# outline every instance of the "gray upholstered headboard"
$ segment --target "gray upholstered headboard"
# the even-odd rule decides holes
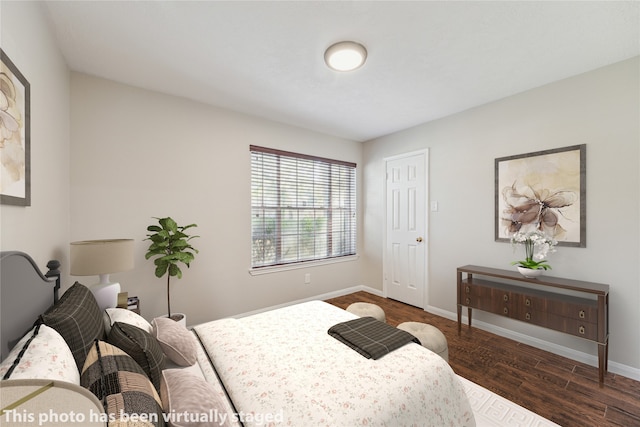
[[[60,283],[59,262],[51,261],[46,265],[49,269],[46,275],[42,273],[32,258],[26,253],[15,251],[0,252],[0,338],[1,342],[0,355],[0,360],[4,359],[11,349],[28,330],[32,328],[39,316],[57,301]]]

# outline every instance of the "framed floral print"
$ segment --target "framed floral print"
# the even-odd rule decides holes
[[[0,51],[0,188],[0,203],[9,205],[30,206],[31,202],[30,171],[30,84],[1,48]]]
[[[558,241],[558,245],[565,246],[586,247],[586,144],[573,146],[499,158],[495,159],[495,241],[509,241],[514,232],[539,230]]]

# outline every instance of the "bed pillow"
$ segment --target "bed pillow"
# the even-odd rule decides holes
[[[80,375],[74,357],[64,339],[56,330],[40,323],[24,336],[11,351],[7,357],[0,365],[0,379],[47,379],[64,381],[80,385]]]
[[[221,426],[227,426],[238,425],[235,415],[225,403],[225,401],[206,380],[185,369],[168,369],[163,372],[160,397],[166,414],[188,414],[192,419],[184,419],[176,418],[171,420],[170,425],[174,427],[207,427],[212,425]]]
[[[159,342],[160,346],[165,354],[171,361],[180,366],[190,366],[196,363],[197,359],[197,342],[194,335],[182,325],[172,319],[159,317],[152,320],[153,334]]]
[[[111,326],[116,322],[125,323],[136,326],[151,334],[153,327],[148,321],[138,314],[130,310],[122,308],[106,308],[105,311],[108,320],[105,324],[105,331],[108,336]]]
[[[124,351],[136,361],[148,376],[156,390],[160,390],[161,371],[165,368],[165,356],[157,340],[150,334],[135,326],[119,322],[113,324],[107,340],[108,342]]]
[[[89,289],[76,281],[62,296],[56,304],[40,316],[40,321],[46,325],[53,328],[64,338],[74,357],[78,371],[82,367],[89,351],[95,339],[104,339],[104,326],[101,311],[93,295]]]
[[[83,368],[80,381],[81,385],[89,390],[99,399],[105,401],[105,412],[119,421],[121,414],[148,414],[149,418],[156,418],[159,422],[151,424],[139,424],[146,425],[164,426],[160,397],[142,368],[124,351],[108,343],[101,341],[96,341],[91,347]],[[109,422],[109,425],[122,425],[115,423]]]

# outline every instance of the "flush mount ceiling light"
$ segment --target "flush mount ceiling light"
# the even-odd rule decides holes
[[[362,66],[366,60],[367,52],[364,46],[358,43],[351,41],[343,41],[332,45],[326,50],[324,56],[326,64],[332,69],[338,71],[352,71]]]

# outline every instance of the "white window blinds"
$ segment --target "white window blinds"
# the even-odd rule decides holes
[[[254,146],[250,146],[251,155],[252,253],[252,267],[256,268],[352,255],[356,254],[356,164]]]

